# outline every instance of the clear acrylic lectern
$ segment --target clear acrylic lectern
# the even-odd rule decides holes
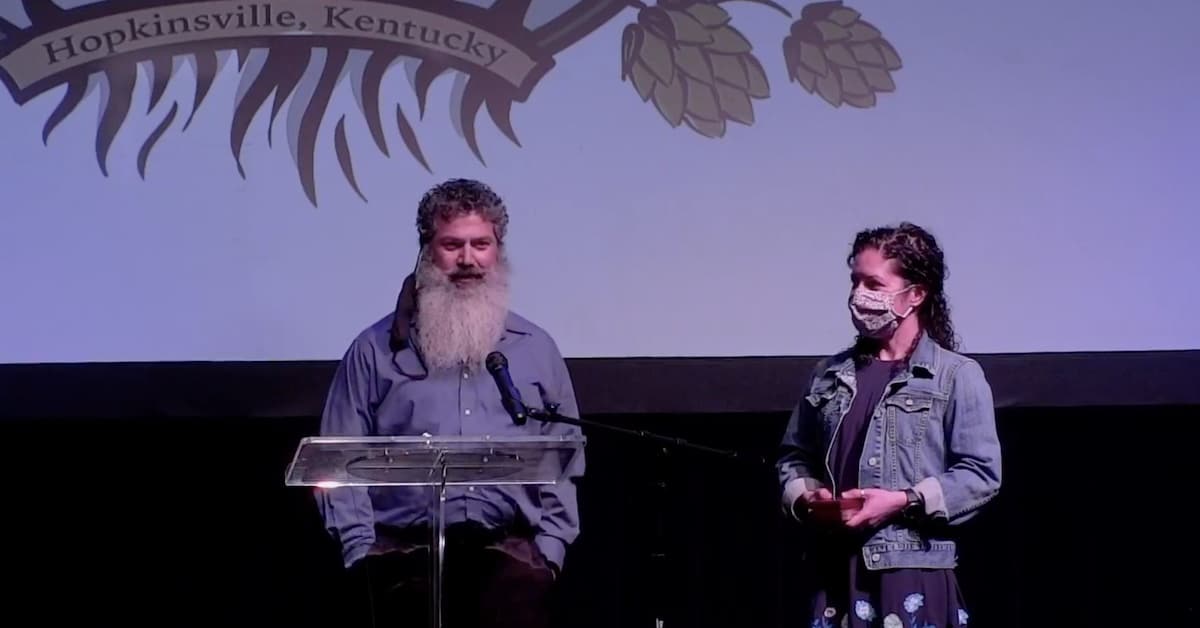
[[[540,485],[555,484],[563,479],[575,456],[581,455],[586,440],[580,435],[501,437],[422,436],[350,437],[310,437],[302,440],[287,471],[285,482],[288,486],[307,486],[325,489],[347,486],[429,486],[429,513],[431,534],[430,569],[430,626],[441,628],[443,583],[442,574],[445,546],[445,524],[444,515],[447,486]]]

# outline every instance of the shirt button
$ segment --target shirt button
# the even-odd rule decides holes
[[[464,412],[465,415],[469,415],[471,414],[471,410],[470,409],[466,409]]]
[[[878,562],[880,559],[880,555],[876,553],[877,554],[872,554],[871,559],[874,562]]]
[[[873,456],[869,458],[868,463],[870,466],[874,466],[878,465],[878,458]]]
[[[910,406],[913,404],[913,400],[911,398],[907,398],[905,401],[905,404],[909,406]]]
[[[463,376],[464,379],[468,379],[469,377],[469,373],[464,371]]]
[[[468,489],[469,492],[473,492],[475,491],[475,487],[473,486],[469,486]]]

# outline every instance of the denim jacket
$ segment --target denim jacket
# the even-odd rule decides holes
[[[956,545],[947,535],[947,527],[965,522],[998,493],[1001,482],[1001,453],[995,425],[993,395],[979,363],[965,356],[945,349],[923,334],[906,368],[892,379],[871,418],[859,466],[859,487],[897,490],[912,488],[924,498],[924,518],[896,517],[871,532],[862,549],[864,564],[871,570],[895,568],[954,568],[957,563]],[[855,394],[855,364],[849,350],[818,363],[806,394],[795,407],[784,435],[777,467],[783,491],[783,509],[799,520],[805,517],[795,507],[799,496],[830,484],[829,454],[834,438]]]

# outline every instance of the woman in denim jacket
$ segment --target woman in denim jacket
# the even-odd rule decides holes
[[[818,584],[808,616],[813,627],[862,626],[938,628],[967,625],[968,614],[955,577],[956,549],[947,529],[969,519],[1000,490],[1001,465],[991,389],[978,363],[958,353],[944,286],[947,270],[938,242],[921,227],[907,223],[858,233],[847,261],[852,270],[851,317],[860,335],[852,348],[819,363],[787,426],[778,463],[784,507],[789,514],[813,528],[812,559]]]

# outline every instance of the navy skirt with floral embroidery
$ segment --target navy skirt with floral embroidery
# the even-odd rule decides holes
[[[872,571],[865,568],[858,553],[854,552],[848,560],[840,561],[841,568],[825,560],[818,576],[820,585],[812,599],[811,627],[816,628],[945,628],[967,626],[968,614],[953,569],[901,569]]]

